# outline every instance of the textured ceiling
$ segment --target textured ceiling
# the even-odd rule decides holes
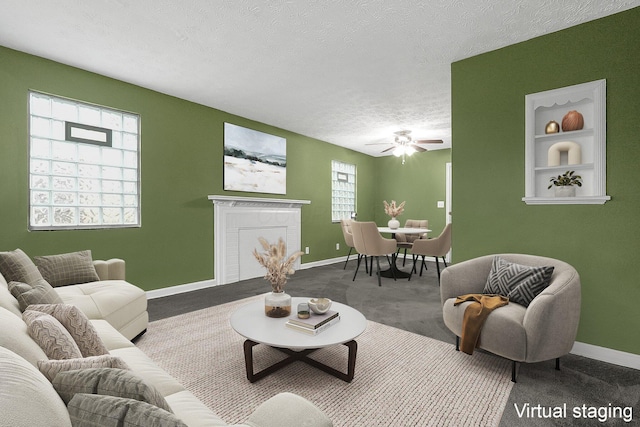
[[[451,143],[450,66],[452,62],[638,6],[640,0],[345,0],[39,0],[1,0],[0,5],[0,45],[30,53],[192,101],[372,155],[378,155],[385,147],[364,144],[391,141],[395,130],[411,129],[415,139],[443,139],[447,148]]]

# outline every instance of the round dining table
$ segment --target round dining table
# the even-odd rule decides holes
[[[431,232],[432,230],[424,228],[402,227],[397,228],[383,227],[377,227],[379,232],[385,234],[391,234],[391,238],[395,239],[396,233],[409,234],[423,234]],[[409,278],[411,274],[400,270],[396,265],[397,256],[395,252],[393,256],[392,268],[385,270],[380,273],[382,277],[391,278]]]

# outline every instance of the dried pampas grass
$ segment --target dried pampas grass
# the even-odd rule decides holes
[[[264,278],[271,283],[273,292],[283,292],[288,276],[295,273],[293,266],[295,262],[304,252],[298,251],[287,257],[286,252],[286,245],[281,237],[276,244],[271,244],[265,239],[260,236],[259,240],[265,252],[259,253],[257,249],[254,249],[253,254],[259,264],[266,268],[267,272]]]
[[[396,201],[394,200],[393,199],[390,205],[385,199],[384,201],[385,213],[393,218],[394,218],[401,215],[404,211],[405,201],[404,201],[399,205],[396,206]]]

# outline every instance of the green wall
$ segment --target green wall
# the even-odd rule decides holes
[[[375,217],[371,219],[375,221],[380,225],[385,225],[390,218],[384,212],[383,200],[390,202],[395,199],[398,204],[405,200],[405,211],[398,219],[402,225],[408,219],[429,219],[429,228],[434,231],[429,236],[434,237],[440,233],[446,224],[446,209],[437,207],[437,201],[445,201],[446,191],[446,163],[451,162],[451,149],[429,151],[414,155],[406,159],[406,163],[402,166],[401,159],[391,156],[376,158],[376,168],[378,172],[376,183],[377,190],[374,202],[374,209]],[[360,214],[358,220],[366,220]]]
[[[373,216],[375,186],[370,184],[375,173],[375,159],[369,156],[210,108],[37,57],[0,47],[0,187],[1,191],[0,218],[0,250],[24,249],[30,256],[91,249],[95,259],[118,257],[126,259],[128,280],[147,290],[213,278],[213,206],[206,196],[220,194],[279,198],[284,196],[222,191],[223,125],[225,121],[287,138],[287,198],[311,200],[311,204],[303,206],[302,247],[310,246],[310,254],[303,257],[305,263],[346,255],[346,248],[336,251],[335,243],[344,242],[339,224],[331,223],[330,201],[331,159],[357,164],[361,180],[357,189],[359,210],[364,217]],[[116,230],[28,231],[28,169],[27,102],[29,89],[140,113],[142,128],[141,157],[141,191],[142,227]]]
[[[640,7],[615,15],[454,63],[452,69],[453,204],[456,226],[453,236],[454,258],[456,262],[486,254],[502,252],[532,253],[561,259],[575,266],[582,278],[582,307],[578,341],[640,355],[640,342],[636,336],[640,325],[637,304],[640,299],[640,284],[635,270],[640,252],[640,229],[637,218],[640,213],[640,187],[636,181],[640,176],[640,84],[638,72],[640,53]],[[607,193],[612,199],[603,205],[559,205],[529,206],[520,200],[524,195],[524,98],[526,94],[597,80],[607,79]]]

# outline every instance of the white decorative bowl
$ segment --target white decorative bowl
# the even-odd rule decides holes
[[[323,314],[327,312],[331,306],[332,302],[329,298],[314,298],[309,300],[308,304],[310,308],[314,313],[319,314]]]

